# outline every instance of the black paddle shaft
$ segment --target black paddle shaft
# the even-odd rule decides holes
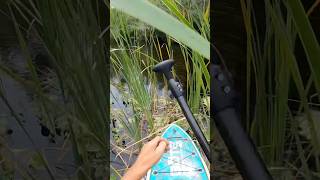
[[[232,84],[227,72],[222,68],[219,62],[219,59],[216,53],[214,53],[213,57],[215,61],[210,64],[210,70],[212,75],[211,82],[211,86],[212,92],[211,96],[213,104],[210,108],[212,108],[213,118],[218,129],[238,169],[242,176],[246,180],[272,180],[272,178],[260,155],[251,139],[245,131],[242,126],[239,115],[236,112],[234,104],[235,92],[232,87]]]
[[[159,73],[163,73],[168,81],[169,87],[173,95],[177,100],[189,124],[197,139],[209,162],[211,162],[210,155],[210,150],[209,145],[203,133],[200,128],[191,111],[183,95],[183,90],[181,84],[174,79],[171,71],[172,67],[174,64],[174,60],[170,59],[162,62],[156,65],[153,69],[155,72]]]

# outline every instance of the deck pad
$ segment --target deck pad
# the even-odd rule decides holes
[[[171,124],[161,136],[169,141],[170,149],[168,152],[164,153],[162,157],[159,162],[152,167],[148,172],[147,176],[147,180],[206,180],[210,179],[208,169],[197,147],[194,143],[191,138],[182,128],[175,124]]]

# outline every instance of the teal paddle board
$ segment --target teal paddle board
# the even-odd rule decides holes
[[[209,171],[197,147],[191,138],[182,128],[175,124],[171,124],[165,131],[161,136],[169,141],[169,150],[165,153],[163,155],[159,162],[152,167],[148,172],[146,180],[206,180],[210,179]]]

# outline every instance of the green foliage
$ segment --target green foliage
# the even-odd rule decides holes
[[[306,54],[308,58],[307,59],[312,73],[312,77],[314,80],[319,94],[320,90],[320,61],[319,63],[320,55],[320,48],[319,43],[316,38],[315,33],[313,30],[311,25],[308,19],[308,16],[305,11],[301,2],[302,1],[295,0],[291,0],[293,1],[287,1],[286,3],[287,7],[290,12],[288,13],[292,16],[293,22],[294,20],[296,30],[301,40]]]
[[[156,64],[168,56],[182,63],[187,72],[186,83],[187,96],[189,104],[196,116],[201,127],[209,140],[209,119],[208,115],[209,109],[205,104],[206,95],[209,94],[210,76],[207,68],[209,61],[205,59],[199,51],[191,46],[185,46],[184,42],[179,40],[174,34],[180,31],[181,23],[175,24],[169,20],[175,16],[184,24],[183,28],[194,31],[198,29],[201,34],[200,38],[208,38],[210,33],[209,31],[208,8],[202,9],[199,5],[193,6],[191,4],[181,4],[175,1],[152,1],[152,6],[148,1],[130,2],[130,6],[125,6],[119,1],[115,1],[110,4],[115,4],[111,10],[111,56],[113,72],[116,77],[122,77],[128,85],[128,92],[125,90],[122,92],[133,107],[134,118],[128,118],[124,115],[119,116],[116,112],[111,117],[120,121],[126,135],[122,136],[125,139],[130,142],[126,150],[131,150],[131,146],[142,141],[147,135],[151,136],[158,132],[160,128],[167,124],[167,118],[175,118],[182,115],[178,105],[172,107],[166,97],[159,97],[158,92],[158,84],[159,79],[151,69]],[[165,39],[159,35],[155,28],[165,32]],[[133,11],[133,8],[145,7],[146,11]],[[165,24],[170,27],[172,32],[168,32],[167,29],[162,29]],[[148,132],[143,128],[145,122],[148,122]],[[153,20],[152,24],[149,23],[150,18],[155,18],[157,15],[157,20]],[[127,154],[131,157],[132,153],[127,153],[122,150],[120,154]],[[189,41],[190,34],[183,37]],[[180,122],[188,126],[185,120]],[[115,149],[124,147],[121,144]],[[203,3],[206,8],[210,5]],[[170,17],[167,21],[163,17]],[[160,44],[159,39],[165,41]],[[166,10],[169,14],[163,15]],[[175,70],[173,74],[178,74]],[[121,114],[127,114],[126,111]],[[184,14],[181,13],[183,8]],[[121,89],[120,85],[116,86]],[[145,17],[147,13],[149,17]],[[163,105],[162,101],[166,101]],[[115,112],[115,108],[111,111]]]
[[[187,26],[180,22],[179,21],[151,3],[147,1],[143,0],[132,1],[126,0],[110,0],[110,6],[116,8],[134,17],[135,17],[144,22],[155,27],[169,35],[176,40],[191,48],[199,53],[205,57],[209,59],[210,57],[210,47],[209,42],[202,37],[196,32],[191,29]]]
[[[318,151],[320,143],[319,136],[310,111],[308,96],[310,90],[311,84],[314,84],[319,93],[318,79],[320,70],[319,67],[319,45],[309,21],[300,1],[264,1],[265,9],[265,18],[266,24],[265,33],[259,32],[255,12],[253,9],[253,2],[249,0],[242,0],[241,3],[247,36],[247,102],[250,102],[251,98],[255,99],[255,112],[246,114],[248,118],[247,122],[252,136],[256,141],[260,148],[265,160],[271,168],[282,167],[297,168],[297,174],[305,179],[313,179],[315,171],[319,171],[319,158],[315,151]],[[304,47],[307,61],[312,72],[308,83],[304,83],[302,79],[305,75],[301,73],[295,53],[296,39],[299,37]],[[308,122],[306,127],[310,133],[311,145],[313,150],[310,152],[303,148],[301,138],[298,133],[299,122],[293,117],[292,113],[299,114],[304,113]],[[294,112],[288,107],[291,101],[292,85],[296,88],[299,98],[300,106],[298,112]],[[292,151],[296,147],[299,157],[293,160],[284,158],[284,154]],[[315,158],[316,163],[315,167],[310,167],[306,162],[311,158]],[[280,179],[286,179],[281,172],[274,170],[273,173]],[[251,96],[252,92],[251,90],[255,91],[255,97]],[[248,103],[247,112],[251,111]],[[299,160],[301,167],[296,167]],[[280,8],[285,8],[289,11],[284,11]],[[254,119],[252,123],[249,122],[252,117]],[[305,156],[308,152],[312,156]],[[254,113],[254,118],[249,115]]]
[[[157,62],[163,58],[163,48],[171,56],[182,51],[182,58],[177,61],[184,60],[187,73],[187,91],[189,103],[195,113],[197,113],[201,105],[201,96],[209,93],[209,89],[210,79],[207,67],[208,63],[199,53],[192,51],[185,46],[180,44],[178,49],[176,49],[171,37],[168,37],[166,43],[161,45],[166,47],[161,48],[153,28],[148,25],[126,15],[121,12],[112,9],[111,14],[111,37],[114,42],[111,46],[111,57],[116,74],[121,74],[125,79],[129,86],[132,99],[137,102],[134,108],[145,109],[144,113],[148,120],[150,132],[153,132],[153,122],[147,117],[151,117],[148,113],[150,110],[151,101],[146,99],[157,96],[155,91],[150,91],[148,95],[143,84],[150,83],[151,87],[157,87],[155,73],[151,72],[151,67]],[[209,32],[209,26],[206,14],[208,9],[200,9],[199,5],[195,6],[190,5],[184,7],[187,13],[185,15],[189,20],[178,13],[179,9],[177,5],[174,1],[163,1],[164,8],[169,7],[168,12],[178,16],[181,21],[188,24],[192,29],[196,28],[191,24],[195,24],[200,29],[203,36],[208,38]],[[122,124],[125,123],[124,127],[129,131],[132,138],[137,136],[133,133],[132,129],[141,127],[141,121],[133,123],[134,127],[128,127],[128,123],[124,120],[121,120]],[[196,8],[196,13],[191,14],[192,8]],[[144,82],[143,75],[148,80]],[[140,68],[144,68],[144,73],[139,73],[143,70]],[[136,110],[134,114],[139,114]],[[134,14],[134,17],[139,16]]]
[[[207,56],[201,56],[196,49],[192,48],[192,51],[184,45],[180,45],[180,49],[182,53],[186,68],[187,74],[187,95],[188,102],[190,106],[194,113],[197,113],[201,105],[201,96],[209,94],[210,89],[210,77],[208,69],[208,64],[211,62]],[[210,34],[209,15],[210,5],[209,1],[201,3],[192,1],[185,1],[167,0],[162,2],[170,13],[177,18],[186,25],[195,31],[198,30],[202,37],[206,39],[210,39]],[[170,49],[171,43],[168,41]]]
[[[124,79],[129,88],[128,92],[122,91],[133,109],[134,116],[127,118],[124,112],[120,112],[117,116],[125,130],[122,138],[128,138],[133,143],[140,142],[147,135],[152,135],[160,130],[153,116],[158,113],[157,107],[158,95],[157,87],[159,79],[151,69],[154,65],[162,60],[165,52],[170,55],[182,52],[183,58],[178,61],[184,61],[187,73],[187,93],[189,102],[207,136],[209,131],[208,102],[203,101],[209,92],[210,79],[207,67],[210,57],[209,48],[209,4],[205,4],[204,8],[176,1],[158,1],[151,3],[147,1],[130,1],[128,6],[124,0],[118,1],[111,1],[111,6],[126,12],[136,18],[132,18],[119,11],[111,9],[111,50],[107,46],[109,38],[108,34],[109,28],[103,24],[107,11],[102,11],[107,9],[108,2],[87,0],[77,1],[27,0],[29,1],[12,0],[8,5],[21,49],[26,60],[27,70],[30,74],[27,79],[5,65],[0,64],[0,71],[23,85],[35,97],[35,114],[43,117],[41,121],[50,131],[54,135],[58,134],[56,127],[60,127],[67,132],[64,144],[71,144],[76,170],[75,179],[101,179],[108,169],[104,166],[109,164],[108,134],[110,108],[109,91],[109,64],[106,60],[110,54],[113,74]],[[30,35],[35,36],[42,44],[48,56],[48,60],[52,66],[52,80],[48,82],[43,81],[28,45]],[[37,149],[30,161],[31,165],[37,169],[45,169],[52,180],[57,178],[56,169],[46,161],[46,154]],[[171,114],[176,120],[182,116],[178,105],[166,99],[164,105],[170,113],[157,118],[161,125],[169,123]],[[0,89],[0,98],[4,101],[30,141],[34,141],[22,125],[18,116]],[[160,44],[155,27],[164,32],[166,40],[164,44]],[[23,170],[14,169],[20,176],[32,179],[34,177]],[[145,121],[148,124],[146,134],[144,126]],[[47,93],[48,89],[53,90],[54,94]],[[184,7],[189,8],[183,11]]]
[[[31,73],[32,93],[37,97],[36,101],[38,110],[43,117],[43,122],[50,130],[54,134],[56,134],[55,125],[59,124],[63,129],[67,129],[71,136],[68,140],[73,144],[73,153],[76,160],[78,179],[99,178],[95,175],[98,170],[96,160],[92,155],[94,153],[105,166],[109,161],[108,144],[108,135],[109,117],[108,113],[109,97],[108,91],[109,87],[108,63],[106,60],[108,47],[106,46],[108,38],[103,37],[103,31],[101,22],[99,20],[97,11],[104,3],[96,3],[90,0],[81,1],[42,1],[32,0],[25,2],[17,0],[11,2],[10,7],[13,19],[22,51],[27,60],[28,69]],[[25,36],[29,32],[28,28],[32,28],[45,47],[49,56],[49,60],[53,67],[56,77],[50,86],[59,90],[59,95],[63,97],[62,101],[44,92],[43,83],[40,79],[36,71],[36,67],[31,57]],[[15,79],[20,80],[20,77],[9,69],[2,66],[1,70]],[[55,178],[54,172],[49,171],[51,179]],[[18,22],[16,17],[21,17],[25,22]],[[37,159],[33,164],[39,164]],[[38,157],[42,157],[42,161],[46,162],[42,156]],[[22,26],[26,23],[28,27]],[[61,118],[53,118],[59,116]]]

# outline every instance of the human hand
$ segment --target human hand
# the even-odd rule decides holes
[[[123,177],[122,180],[138,180],[142,178],[152,166],[158,162],[163,154],[169,146],[169,142],[163,138],[162,138],[158,136],[153,139],[144,145],[140,152],[136,161]]]

